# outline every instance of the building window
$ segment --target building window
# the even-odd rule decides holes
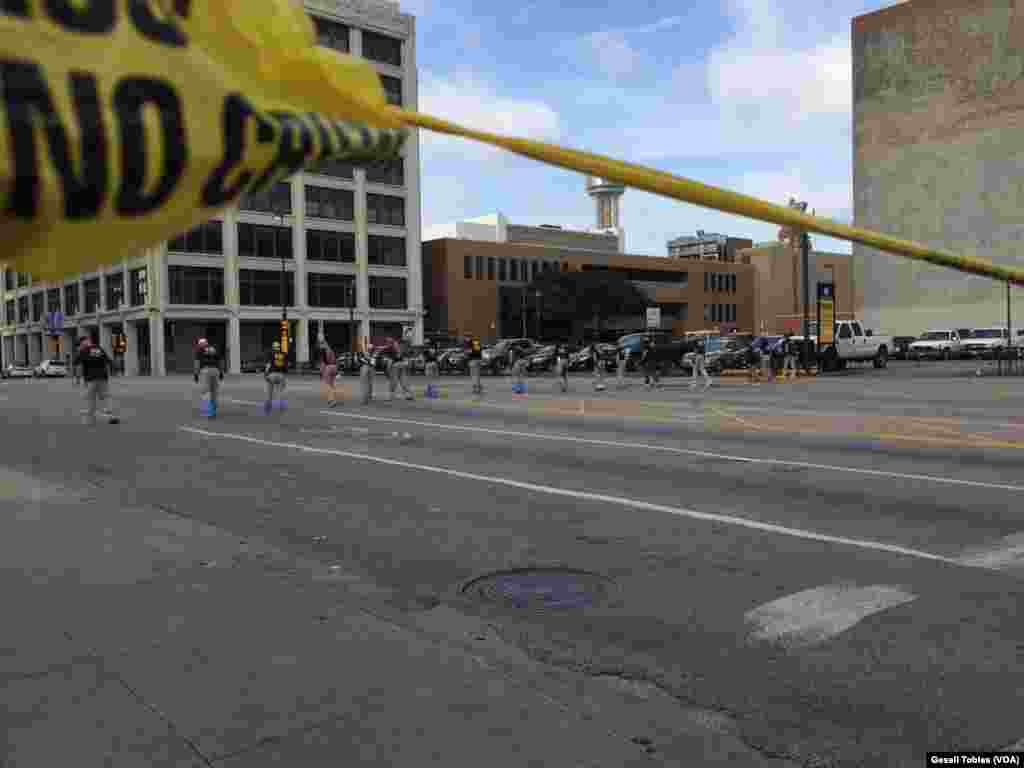
[[[57,288],[47,290],[46,295],[47,313],[56,313],[61,311],[60,289]]]
[[[131,306],[139,306],[145,304],[147,295],[147,269],[144,267],[131,270],[129,274],[130,288],[130,302]]]
[[[498,280],[502,282],[506,282],[508,278],[507,267],[507,261],[504,257],[498,260]]]
[[[342,179],[350,180],[354,179],[354,173],[355,167],[353,163],[347,160],[335,158],[328,158],[323,160],[315,167],[308,172],[310,173]]]
[[[475,271],[476,279],[481,280],[483,279],[484,275],[483,257],[479,255],[475,257]]]
[[[12,299],[5,302],[5,313],[4,320],[6,325],[12,325],[16,323],[16,317],[15,300]]]
[[[407,265],[406,254],[406,238],[398,237],[368,235],[368,264],[375,265],[397,267],[403,267]]]
[[[179,266],[173,265],[168,267],[169,295],[171,304],[200,305],[224,305],[224,280],[222,268]]]
[[[496,272],[496,262],[495,257],[488,257],[487,262],[487,279],[491,281],[495,280]]]
[[[98,278],[94,278],[83,283],[85,297],[85,314],[92,314],[98,311],[100,303],[100,282]]]
[[[738,289],[738,279],[736,274],[731,275],[732,291],[735,293]]]
[[[537,277],[539,272],[539,266],[537,261],[530,262],[531,266],[531,276],[534,281]]]
[[[672,283],[679,285],[688,285],[688,272],[675,270],[646,270],[632,269],[625,267],[616,267],[600,265],[582,265],[582,271],[610,271],[625,275],[628,280],[640,282]],[[709,290],[708,273],[704,273],[705,285],[705,290]]]
[[[366,166],[366,182],[396,186],[404,186],[405,182],[404,171],[404,159],[399,157],[371,164]]]
[[[562,268],[561,272],[568,272],[569,270],[569,266],[567,262],[562,262],[561,266]]]
[[[704,291],[707,292],[710,290],[710,273],[704,272]]]
[[[375,308],[388,309],[405,309],[407,305],[407,296],[406,279],[401,277],[386,277],[370,276],[370,306]]]
[[[312,17],[316,33],[317,45],[333,49],[345,53],[350,53],[350,31],[349,27],[334,21],[320,18],[316,16]]]
[[[704,304],[704,321],[710,322],[712,318],[712,310],[710,304]]]
[[[291,186],[289,182],[277,182],[271,188],[258,193],[251,193],[243,197],[240,206],[241,210],[274,214],[287,215],[292,214],[292,207]]]
[[[78,313],[79,309],[79,286],[77,282],[64,286],[65,309],[64,307],[65,316],[72,317]]]
[[[397,226],[405,226],[405,198],[373,194],[367,194],[367,223]]]
[[[194,229],[170,241],[168,245],[168,251],[184,253],[219,254],[223,253],[222,225],[220,221],[212,220],[202,224]]]
[[[403,102],[402,97],[402,81],[398,78],[382,75],[380,77],[385,97],[387,103],[393,106],[402,106]]]
[[[319,230],[306,230],[307,260],[347,263],[354,263],[356,259],[355,235],[351,233]]]
[[[363,29],[362,36],[362,54],[364,58],[398,67],[402,67],[402,40],[372,32]]]
[[[22,296],[18,298],[18,322],[25,325],[29,320],[29,300],[27,296]]]
[[[27,287],[29,283],[29,277],[27,273],[17,272],[17,287],[20,288]]]
[[[282,305],[282,280],[280,271],[240,269],[239,274],[239,289],[240,305],[251,306],[278,307]],[[287,271],[284,277],[284,300],[289,307],[294,305],[294,272]]]
[[[124,271],[106,276],[106,309],[111,310],[118,309],[124,297]]]
[[[515,282],[519,280],[518,273],[518,259],[509,259],[509,280]]]
[[[310,306],[317,307],[344,308],[343,307],[355,307],[355,282],[353,276],[336,274],[309,273],[307,277],[308,295],[308,302]]]
[[[464,255],[464,279],[468,280],[473,278],[473,257],[469,255]]]
[[[45,303],[45,296],[43,292],[39,292],[32,295],[32,318],[33,322],[38,322],[43,318]]]
[[[318,218],[350,221],[354,221],[354,192],[350,190],[305,186],[305,210],[306,216]]]
[[[5,270],[5,290],[10,291],[15,290],[15,275],[14,271],[10,270]]]
[[[285,259],[292,259],[292,227],[280,227],[239,223],[238,228],[238,254],[243,257]]]

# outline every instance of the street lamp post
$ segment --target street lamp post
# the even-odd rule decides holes
[[[537,338],[540,342],[541,333],[540,331],[541,327],[540,306],[542,295],[541,291],[537,290],[535,294],[536,298],[536,324]]]
[[[275,230],[273,241],[274,243],[274,251],[275,255],[280,255],[280,286],[282,317],[280,330],[283,342],[282,346],[287,355],[289,351],[289,346],[286,341],[290,335],[290,331],[288,323],[286,287],[286,266],[284,253],[279,250],[278,245],[277,234]],[[275,223],[279,226],[283,226],[284,221],[284,217],[278,213],[273,216]]]
[[[354,280],[346,285],[346,303],[348,307],[349,319],[350,341],[350,352],[354,357],[355,351],[355,344],[356,336],[354,326],[354,303],[355,301]]]

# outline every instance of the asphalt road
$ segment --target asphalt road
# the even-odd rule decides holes
[[[314,380],[292,379],[287,413],[262,414],[259,377],[228,378],[217,420],[198,416],[196,392],[189,378],[114,380],[121,425],[79,425],[79,397],[68,381],[9,381],[2,384],[3,465],[42,477],[102,485],[126,504],[152,506],[308,557],[337,562],[387,591],[390,606],[425,618],[439,611],[487,620],[505,644],[562,673],[631,681],[668,695],[675,704],[714,713],[755,754],[806,766],[921,765],[927,750],[1000,749],[1024,738],[1019,702],[1024,694],[1024,611],[1020,611],[1024,571],[1024,377],[972,376],[967,362],[852,370],[843,375],[754,387],[741,380],[723,380],[702,396],[675,377],[663,389],[593,392],[589,377],[574,377],[570,394],[557,393],[553,378],[532,379],[526,399],[512,396],[507,379],[485,378],[485,397],[474,400],[464,379],[445,378],[443,398],[324,408]],[[494,571],[541,566],[580,569],[608,578],[614,588],[592,607],[529,611],[462,593],[469,581]]]

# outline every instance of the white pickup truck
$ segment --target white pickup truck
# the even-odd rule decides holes
[[[893,348],[893,338],[887,335],[876,335],[869,331],[865,332],[858,320],[845,320],[834,322],[833,343],[824,345],[820,350],[819,363],[822,369],[827,371],[844,369],[851,362],[872,362],[875,368],[886,368],[890,352]],[[817,336],[810,336],[812,342],[817,342]],[[797,340],[803,337],[793,337]]]

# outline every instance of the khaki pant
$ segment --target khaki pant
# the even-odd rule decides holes
[[[103,413],[109,420],[114,418],[109,395],[109,381],[104,379],[85,382],[84,393],[85,405],[84,422],[91,425],[96,423],[96,415],[99,404]]]
[[[407,378],[406,380],[408,365],[407,361],[389,361],[388,369],[388,373],[390,389],[390,397],[394,398],[397,390],[400,389],[407,399],[412,399],[413,394],[407,383]]]
[[[789,378],[790,371],[792,371],[792,377],[796,378],[797,374],[796,365],[796,357],[792,354],[786,354],[784,359],[783,374],[783,378]]]
[[[338,372],[336,365],[322,365],[321,370],[321,383],[323,396],[329,404],[333,405],[337,400],[337,394],[336,383]]]
[[[594,378],[594,383],[595,389],[605,389],[605,381],[604,362],[599,357],[595,357]]]
[[[696,388],[698,377],[702,376],[705,383],[705,389],[711,386],[711,378],[707,371],[705,364],[705,356],[701,354],[695,354],[692,360],[692,369],[691,388]]]
[[[517,359],[513,367],[514,383],[520,387],[525,384],[524,377],[526,362],[524,359]]]
[[[564,393],[568,391],[568,369],[569,367],[568,360],[559,358],[556,362],[556,376],[558,377],[560,389]]]
[[[482,394],[481,367],[481,359],[471,359],[469,362],[469,369],[472,385],[472,392],[476,394]]]
[[[218,401],[220,378],[220,370],[212,367],[202,367],[199,373],[202,397],[209,399],[216,410]]]
[[[618,360],[617,365],[617,384],[620,389],[626,387],[627,358],[623,357]]]
[[[281,372],[272,372],[267,375],[267,400],[272,402],[283,399],[283,395],[286,387],[286,381],[285,374]]]

